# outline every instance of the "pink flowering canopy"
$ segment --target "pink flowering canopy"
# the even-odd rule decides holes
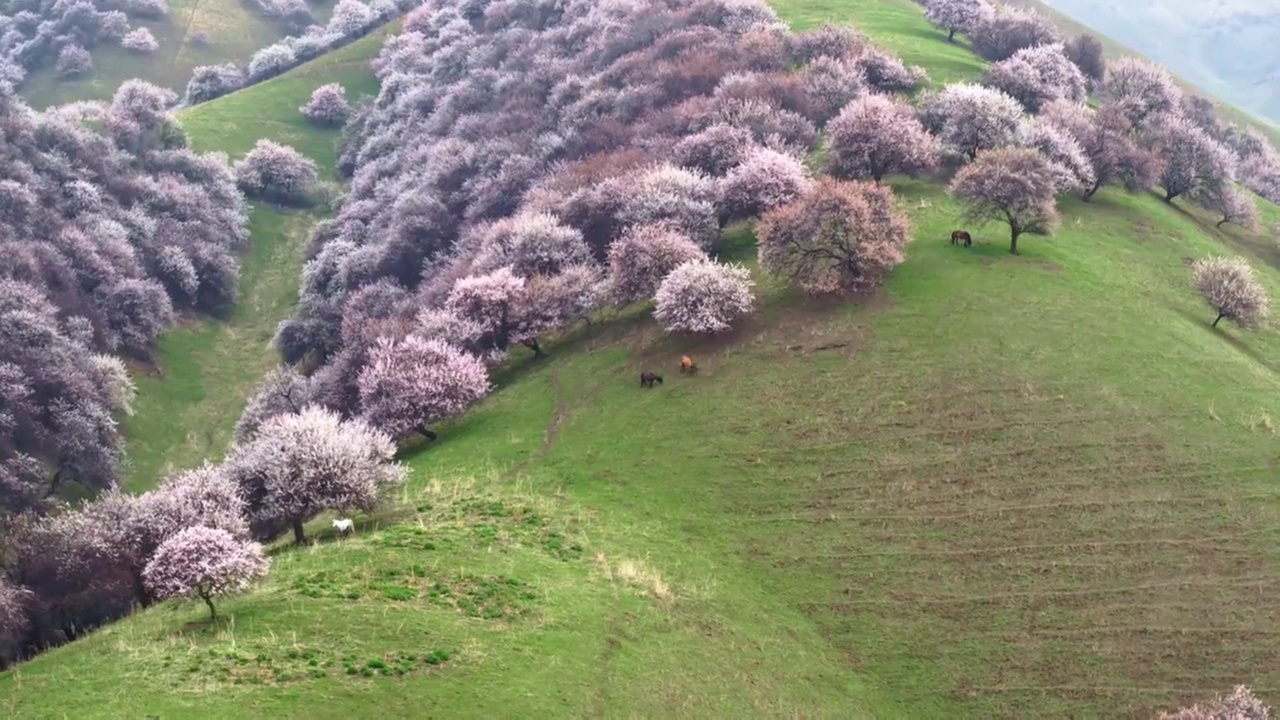
[[[1269,316],[1269,301],[1265,290],[1255,278],[1252,268],[1243,258],[1212,257],[1195,262],[1192,268],[1194,281],[1197,288],[1208,303],[1218,314],[1213,323],[1215,327],[1224,318],[1231,320],[1244,328],[1257,328],[1264,324]]]
[[[957,83],[923,97],[920,106],[920,117],[926,129],[936,137],[944,153],[966,160],[973,160],[980,151],[1010,146],[1015,142],[1018,129],[1024,116],[1024,109],[1017,100],[1000,90],[967,83]]]
[[[766,214],[757,228],[760,263],[769,272],[785,277],[813,295],[865,289],[878,285],[893,268],[902,262],[910,230],[906,217],[898,208],[892,190],[886,186],[864,181],[842,181],[824,178],[810,195]]]
[[[991,65],[983,76],[983,84],[1001,90],[1016,99],[1030,111],[1036,112],[1047,102],[1060,99],[1080,101],[1085,98],[1087,87],[1086,78],[1078,67],[1067,57],[1064,46],[1060,44],[1051,44],[1021,49],[1009,58]]]
[[[1209,186],[1233,181],[1236,173],[1236,158],[1228,148],[1212,138],[1184,115],[1161,115],[1152,123],[1154,127],[1150,133],[1155,148],[1165,163],[1159,182],[1164,189],[1166,203],[1182,195],[1201,193]]]
[[[985,0],[924,0],[925,17],[933,24],[948,33],[948,40],[954,41],[954,37],[957,32],[971,32],[994,15],[994,8]]]
[[[968,222],[985,223],[995,220],[1009,224],[1011,236],[1010,252],[1016,254],[1018,238],[1025,233],[1049,235],[1059,221],[1055,200],[1057,189],[1054,171],[1048,160],[1037,150],[1018,148],[1007,148],[983,152],[975,161],[958,172],[950,187],[951,194],[968,206],[964,217]]]
[[[145,583],[154,596],[160,599],[183,597],[194,597],[204,600],[210,609],[212,619],[217,619],[213,598],[244,592],[253,580],[265,576],[269,566],[269,560],[263,556],[261,545],[240,539],[223,530],[199,526],[185,529],[163,542],[143,572]]]
[[[396,438],[402,438],[414,433],[435,436],[428,426],[460,414],[484,396],[489,391],[489,379],[484,364],[478,359],[441,340],[410,335],[399,342],[387,337],[379,339],[369,353],[369,361],[359,376],[360,401],[365,421]]]
[[[1182,93],[1169,73],[1161,66],[1132,57],[1124,57],[1108,63],[1100,93],[1107,101],[1119,104],[1125,111],[1126,115],[1135,126],[1142,126],[1159,114],[1174,112],[1180,108],[1182,101]]]
[[[731,170],[719,183],[721,217],[728,219],[744,219],[757,217],[768,210],[787,203],[808,192],[813,184],[803,163],[793,157],[767,148],[755,148],[741,164]]]
[[[846,179],[873,179],[878,182],[886,175],[898,173],[915,175],[936,169],[938,160],[935,142],[916,117],[911,107],[903,101],[880,95],[867,95],[848,104],[827,126],[826,169],[833,176]]]
[[[685,262],[672,271],[662,282],[655,296],[655,318],[662,323],[667,332],[710,334],[725,332],[740,318],[752,312],[753,306],[752,284],[749,271],[741,266],[720,264],[706,259],[698,259]]]
[[[664,278],[680,265],[688,261],[705,258],[705,254],[696,243],[672,227],[665,225],[650,225],[631,229],[609,247],[609,277],[612,295],[616,301],[626,303],[653,297]]]

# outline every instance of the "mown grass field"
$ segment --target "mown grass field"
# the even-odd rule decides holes
[[[134,416],[126,420],[129,490],[150,488],[169,470],[190,467],[221,456],[231,438],[231,430],[258,378],[279,361],[271,342],[277,326],[294,305],[308,232],[319,215],[259,205],[251,210],[251,250],[242,258],[241,299],[229,320],[197,319],[162,336],[156,352],[157,374],[138,376],[139,394]],[[378,87],[367,62],[380,46],[388,27],[293,71],[215,101],[182,111],[181,120],[196,151],[222,150],[235,159],[248,151],[259,138],[267,137],[293,146],[316,161],[322,177],[333,178],[338,130],[314,127],[297,111],[316,87],[329,82],[342,82],[352,103],[362,94],[375,94]]]
[[[363,520],[354,537],[335,541],[319,518],[313,547],[280,545],[266,587],[220,608],[234,621],[209,629],[199,603],[158,607],[0,675],[0,696],[13,716],[308,717],[396,716],[895,717],[1140,717],[1247,683],[1272,704],[1279,702],[1280,495],[1275,485],[1279,333],[1208,328],[1213,316],[1191,289],[1186,260],[1227,251],[1250,256],[1273,296],[1280,291],[1280,251],[1271,237],[1214,229],[1205,217],[1149,196],[1106,190],[1091,204],[1063,201],[1063,228],[1052,238],[1027,238],[1015,258],[998,227],[980,229],[970,250],[946,243],[959,211],[935,182],[893,183],[913,219],[914,241],[882,294],[865,301],[814,304],[760,276],[760,312],[731,337],[704,343],[665,337],[639,307],[561,339],[544,362],[517,359],[489,401],[442,431],[439,443],[405,452],[412,479],[385,513]],[[939,35],[934,64],[927,27],[909,2],[778,4],[798,25],[839,16],[942,77],[961,60]],[[156,397],[165,387],[147,385],[139,422],[165,411],[175,439],[196,423],[228,433],[243,397],[209,384],[220,410],[199,417]],[[193,361],[210,378],[237,373],[211,338]],[[724,255],[753,264],[750,232],[735,230]],[[666,371],[667,384],[646,392],[635,383],[640,369]],[[681,378],[674,365],[687,352],[703,369],[697,378]],[[1280,209],[1266,206],[1266,226],[1280,220]],[[243,367],[244,388],[259,368]]]

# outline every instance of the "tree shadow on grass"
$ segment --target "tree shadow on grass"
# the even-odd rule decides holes
[[[1261,366],[1272,372],[1278,372],[1273,362],[1260,352],[1249,345],[1242,339],[1231,333],[1226,331],[1225,321],[1220,323],[1216,328],[1212,326],[1211,312],[1199,315],[1181,308],[1174,308],[1174,311],[1202,330],[1225,342],[1242,354],[1256,362]]]

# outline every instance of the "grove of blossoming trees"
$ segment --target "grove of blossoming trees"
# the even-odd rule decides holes
[[[491,366],[521,346],[542,355],[547,335],[566,329],[602,303],[658,299],[657,315],[667,326],[700,332],[721,330],[751,307],[740,269],[699,263],[719,249],[723,227],[804,199],[814,185],[804,162],[822,127],[852,100],[916,88],[925,77],[850,28],[826,27],[794,34],[763,3],[693,0],[672,3],[527,0],[464,6],[451,0],[433,0],[411,13],[374,63],[382,86],[377,98],[354,109],[340,145],[339,167],[351,176],[350,190],[334,219],[318,226],[296,314],[281,325],[276,339],[284,360],[306,376],[307,398],[347,418],[361,417],[400,438],[457,413],[485,392],[482,368],[463,361],[467,354]],[[876,176],[932,168],[932,142],[918,125],[912,139],[925,150],[875,164]],[[719,306],[666,280],[686,264],[682,276],[722,280]],[[278,377],[260,392],[244,427],[276,406]],[[912,123],[904,105],[893,103],[893,122]],[[364,289],[378,287],[376,304]]]
[[[92,493],[113,484],[122,458],[114,413],[127,412],[130,390],[118,364],[94,359],[103,353],[127,353],[146,360],[151,343],[180,309],[216,313],[228,310],[236,294],[239,252],[247,240],[245,208],[224,157],[193,154],[167,111],[177,99],[169,92],[136,80],[125,83],[109,103],[77,103],[36,114],[9,91],[0,92],[0,318],[0,513],[37,509],[72,482]]]

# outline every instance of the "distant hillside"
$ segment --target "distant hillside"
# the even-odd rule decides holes
[[[1280,121],[1280,53],[1275,46],[1275,38],[1280,35],[1280,4],[1270,0],[1132,0],[1122,3],[1111,0],[1045,0],[1046,4],[1155,59],[1214,95],[1275,121]]]

